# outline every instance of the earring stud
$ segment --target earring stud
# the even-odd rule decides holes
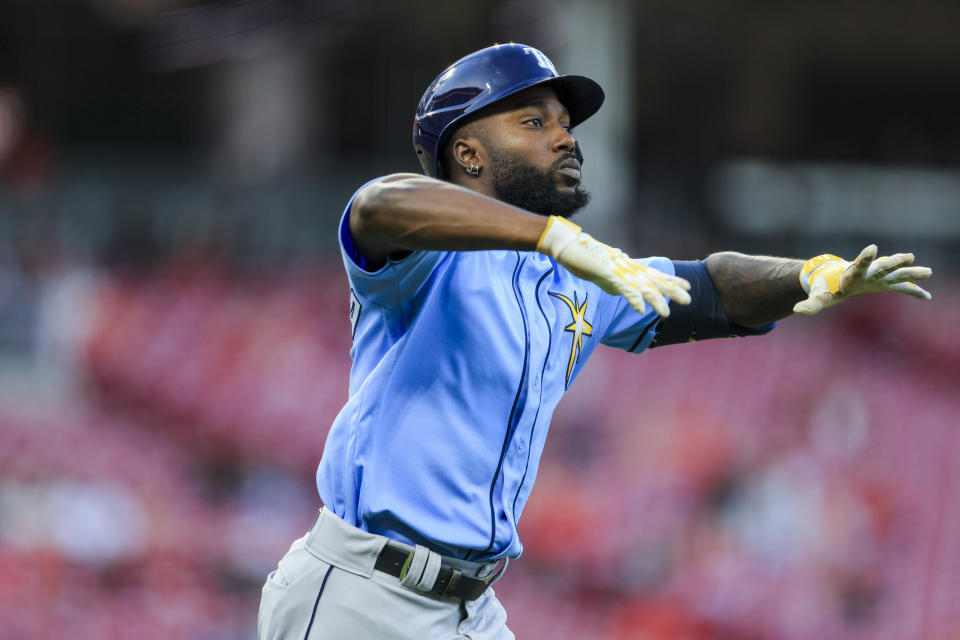
[[[472,164],[467,170],[467,174],[474,176],[479,176],[481,168],[478,164]]]

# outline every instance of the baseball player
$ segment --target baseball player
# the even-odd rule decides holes
[[[261,639],[511,639],[505,612],[490,586],[522,550],[516,525],[532,488],[554,408],[599,344],[638,353],[652,346],[718,337],[764,334],[791,312],[810,315],[860,293],[891,290],[928,300],[931,295],[910,281],[930,277],[930,268],[913,267],[910,253],[878,258],[872,244],[851,263],[830,254],[804,261],[722,252],[700,261],[682,262],[659,257],[637,260],[583,232],[568,218],[589,200],[580,180],[583,155],[571,131],[600,108],[605,94],[595,82],[582,76],[560,75],[542,51],[515,43],[479,50],[454,63],[428,87],[416,111],[413,139],[425,176],[396,173],[362,185],[345,208],[338,233],[350,285],[349,312],[353,341],[349,399],[332,425],[316,476],[323,508],[307,534],[295,541],[263,588],[258,625]]]

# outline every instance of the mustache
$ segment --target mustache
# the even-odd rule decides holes
[[[577,160],[578,158],[575,153],[570,152],[561,157],[555,162],[551,166],[551,170],[556,170],[560,169],[562,164],[572,159]]]

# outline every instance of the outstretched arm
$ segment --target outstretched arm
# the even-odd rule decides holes
[[[881,291],[896,291],[920,299],[929,300],[932,295],[909,280],[928,279],[933,273],[928,267],[913,267],[914,254],[902,253],[877,258],[877,247],[869,244],[852,263],[827,253],[804,262],[790,259],[754,256],[731,252],[712,254],[707,260],[708,270],[730,319],[744,327],[760,326],[795,313],[803,315],[813,315],[850,297]]]
[[[370,184],[358,193],[349,212],[349,229],[354,242],[364,256],[376,266],[390,257],[414,250],[445,250],[449,251],[510,249],[526,251],[535,250],[550,256],[576,276],[593,282],[609,293],[623,296],[639,313],[645,313],[647,303],[665,318],[670,312],[665,296],[683,305],[690,302],[688,281],[658,271],[632,259],[620,250],[597,241],[575,224],[559,217],[534,214],[469,189],[430,178],[408,174],[396,174]]]
[[[710,255],[707,259],[707,269],[720,297],[727,314],[732,321],[744,327],[756,327],[784,318],[792,313],[794,305],[807,297],[800,283],[799,276],[804,263],[799,260],[761,256],[753,256],[735,252],[722,252]]]

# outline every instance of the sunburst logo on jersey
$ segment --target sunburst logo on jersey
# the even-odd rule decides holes
[[[574,365],[578,362],[582,348],[583,336],[592,336],[592,325],[588,323],[585,317],[588,303],[586,297],[581,306],[575,291],[573,301],[561,294],[549,292],[550,295],[564,302],[572,314],[572,322],[563,329],[568,332],[573,332],[571,348],[566,375],[566,386],[568,387]]]

